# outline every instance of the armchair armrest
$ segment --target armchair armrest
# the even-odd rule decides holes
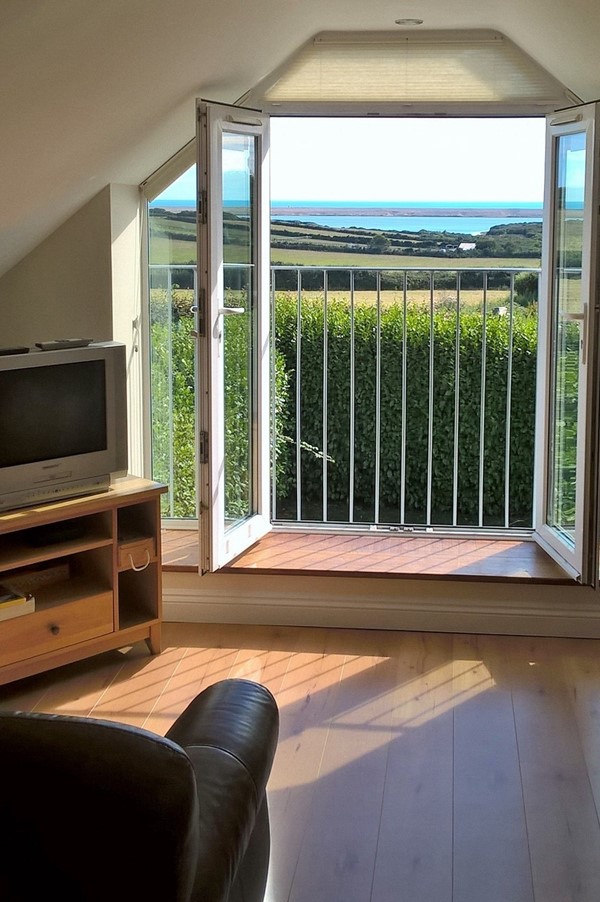
[[[199,853],[195,895],[199,899],[228,900],[258,820],[267,822],[259,823],[255,835],[264,837],[260,843],[254,840],[252,852],[252,880],[264,889],[269,859],[269,836],[265,791],[277,744],[279,720],[277,705],[272,695],[264,686],[245,680],[235,679],[222,681],[207,688],[192,701],[166,734],[166,738],[176,743],[184,749],[192,763],[196,779],[198,805]]]

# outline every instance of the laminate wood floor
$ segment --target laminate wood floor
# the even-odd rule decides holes
[[[165,652],[152,658],[143,643],[127,650],[115,651],[0,688],[0,708],[81,714],[137,724],[162,734],[201,688],[227,676],[260,680],[276,694],[281,714],[280,740],[268,789],[272,823],[272,853],[267,902],[578,902],[600,900],[600,641],[429,633],[207,625],[165,623]]]

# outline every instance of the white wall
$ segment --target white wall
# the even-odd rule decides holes
[[[478,633],[600,638],[600,599],[592,589],[579,586],[492,583],[451,580],[422,580],[398,578],[279,576],[216,573],[202,576],[192,573],[167,572],[163,576],[164,618],[169,621],[344,627]]]
[[[109,340],[113,338],[110,232],[110,191],[108,187],[101,191],[89,202],[0,279],[0,345],[21,344],[33,347],[36,341],[75,337]]]
[[[123,342],[127,349],[128,399],[128,427],[129,471],[135,475],[144,475],[143,441],[146,404],[144,396],[143,367],[142,308],[144,304],[143,283],[141,267],[143,258],[140,198],[139,187],[128,185],[110,185],[112,282],[111,286],[114,340]]]

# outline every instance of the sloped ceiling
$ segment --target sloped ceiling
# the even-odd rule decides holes
[[[395,28],[395,18],[421,17],[426,28],[490,28],[504,33],[585,102],[600,97],[600,66],[597,61],[600,36],[600,4],[595,0],[483,0],[469,4],[438,0],[310,0],[74,0],[0,0],[0,275],[9,269],[108,183],[138,184],[194,135],[194,97],[234,102],[314,34],[324,30],[383,30]]]

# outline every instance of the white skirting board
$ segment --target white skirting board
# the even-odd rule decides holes
[[[163,616],[165,621],[287,625],[408,630],[592,638],[600,638],[600,594],[586,587],[449,581],[394,580],[359,578],[280,577],[217,574],[208,575],[164,573],[163,578]]]

